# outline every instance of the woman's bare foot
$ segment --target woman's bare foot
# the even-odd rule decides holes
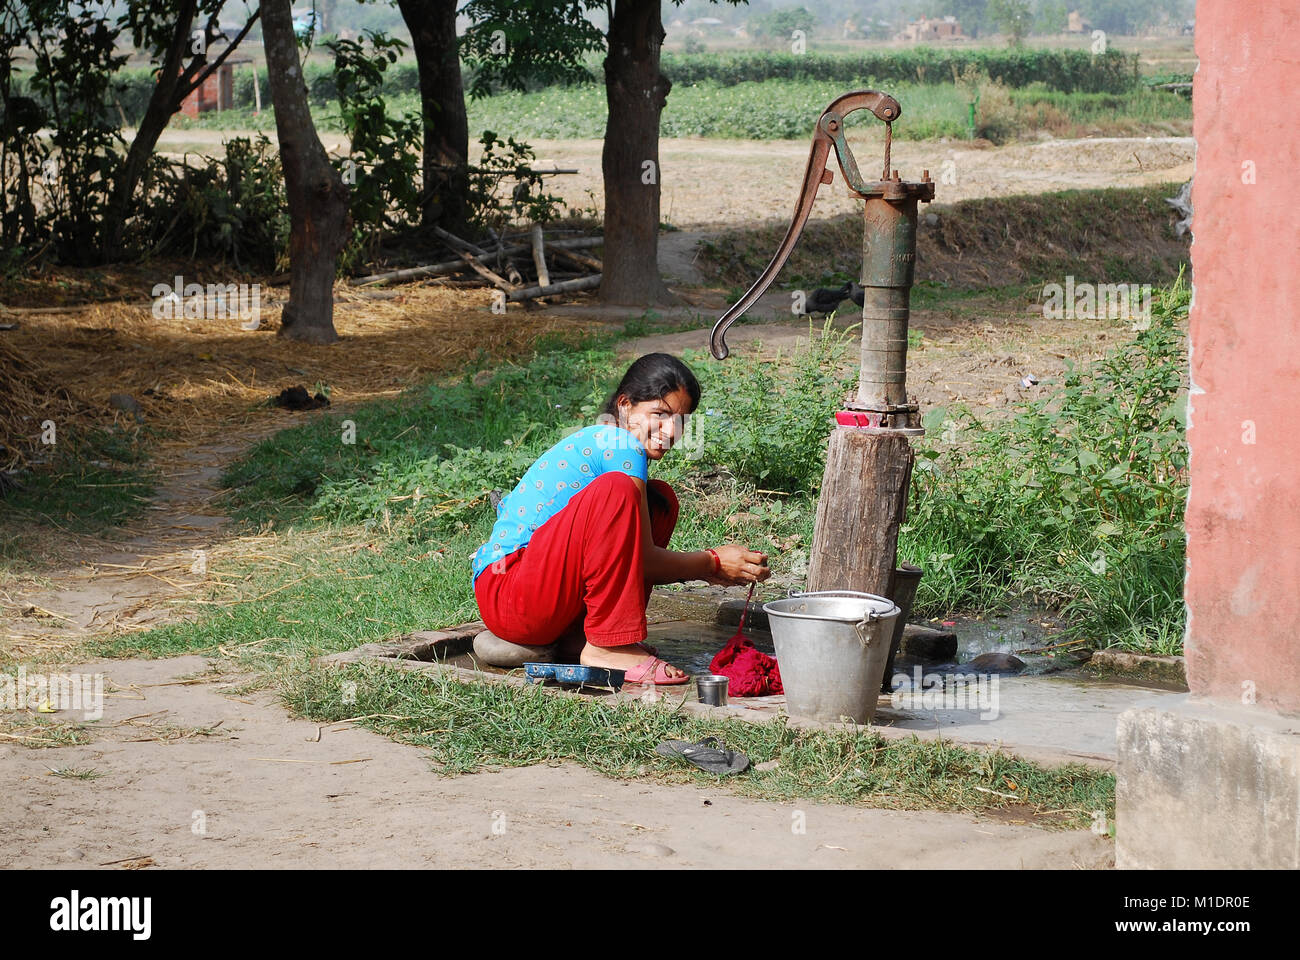
[[[613,647],[603,647],[594,645],[588,642],[582,649],[579,662],[584,665],[623,670],[628,670],[644,662],[650,654],[640,643]],[[665,664],[664,673],[671,678],[686,677],[685,672],[670,664]]]

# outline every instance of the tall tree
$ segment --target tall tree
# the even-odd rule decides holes
[[[289,0],[264,0],[262,6],[263,38],[291,224],[290,245],[290,300],[283,310],[280,336],[313,343],[332,343],[338,339],[333,323],[333,286],[339,254],[351,233],[347,188],[330,162],[317,134],[310,111]]]
[[[664,38],[660,0],[473,0],[461,12],[474,20],[464,39],[470,63],[476,71],[471,93],[476,96],[489,92],[494,83],[521,89],[530,81],[552,82],[589,76],[583,59],[589,51],[605,48],[604,67],[608,112],[602,163],[605,191],[605,246],[601,299],[618,304],[651,304],[669,296],[656,267],[662,178],[658,150],[659,122],[671,85],[660,69],[660,52]],[[608,32],[603,36],[587,18],[587,12],[600,11],[608,17]],[[735,4],[745,0],[713,0]]]
[[[258,9],[249,14],[240,32],[218,55],[208,55],[213,43],[222,37],[218,24],[227,0],[132,0],[121,19],[122,26],[130,28],[135,46],[146,50],[157,65],[157,81],[133,140],[113,180],[113,188],[105,221],[103,257],[112,260],[120,255],[125,229],[157,142],[184,100],[227,60],[258,19]],[[196,17],[206,18],[202,32],[193,30]]]
[[[1030,0],[990,0],[987,7],[988,16],[993,20],[1012,45],[1018,46],[1022,45],[1034,19]]]
[[[468,186],[468,128],[456,33],[456,0],[397,0],[400,11],[411,35],[420,86],[424,138],[423,149],[423,189],[422,218],[425,225],[436,225],[452,232],[461,232],[466,218],[465,200]]]

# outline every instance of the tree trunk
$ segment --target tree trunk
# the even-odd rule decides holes
[[[836,428],[832,430],[817,513],[807,581],[807,590],[853,590],[888,597],[892,594],[899,530],[905,514],[909,482],[914,457],[908,439],[903,435]]]
[[[333,323],[333,288],[338,256],[347,241],[351,227],[347,191],[338,172],[331,165],[314,128],[293,28],[290,0],[264,0],[261,5],[265,54],[291,222],[290,249],[290,300],[283,309],[280,336],[312,343],[331,343],[339,340]]]
[[[602,160],[605,192],[603,278],[599,297],[612,304],[647,305],[672,299],[660,276],[657,263],[661,176],[658,149],[660,115],[672,84],[660,71],[660,49],[665,36],[661,21],[660,0],[616,0],[611,5],[607,56],[604,62],[608,113]]]
[[[424,137],[422,222],[427,226],[435,225],[454,233],[463,233],[467,213],[466,200],[468,189],[468,128],[456,34],[456,0],[398,0],[398,5],[412,38],[420,86]]]
[[[108,230],[103,247],[103,259],[110,261],[120,256],[122,241],[135,190],[144,173],[158,140],[176,109],[177,92],[181,84],[181,65],[190,42],[193,22],[197,8],[197,0],[180,0],[176,13],[176,24],[161,66],[156,85],[128,152],[115,178],[106,218]]]

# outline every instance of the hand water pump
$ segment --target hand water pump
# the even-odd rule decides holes
[[[826,164],[832,148],[851,194],[865,201],[864,216],[862,285],[864,289],[859,386],[855,397],[835,416],[819,503],[807,585],[808,590],[846,589],[893,597],[898,531],[904,515],[913,459],[909,437],[923,435],[917,404],[905,393],[910,293],[914,276],[918,203],[932,201],[936,187],[925,170],[919,182],[902,180],[890,166],[892,124],[902,113],[898,101],[883,93],[868,90],[849,93],[834,100],[819,117],[793,220],[771,262],[750,289],[716,322],[710,338],[711,353],[720,360],[730,355],[725,339],[728,328],[766,291],[788,259],[807,222],[819,187],[834,180]],[[884,164],[880,180],[864,181],[845,137],[845,119],[856,110],[867,109],[886,124]]]

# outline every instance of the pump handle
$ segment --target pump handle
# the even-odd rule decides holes
[[[878,119],[890,124],[901,115],[901,106],[893,97],[877,91],[863,90],[845,94],[831,102],[818,120],[802,185],[791,223],[772,260],[748,291],[715,323],[710,336],[711,354],[720,361],[730,355],[724,338],[728,329],[769,287],[785,264],[805,227],[820,185],[832,183],[833,174],[827,167],[827,159],[833,145],[842,174],[850,188],[862,193],[864,187],[857,165],[844,137],[844,119],[853,112],[862,109],[870,110]]]

